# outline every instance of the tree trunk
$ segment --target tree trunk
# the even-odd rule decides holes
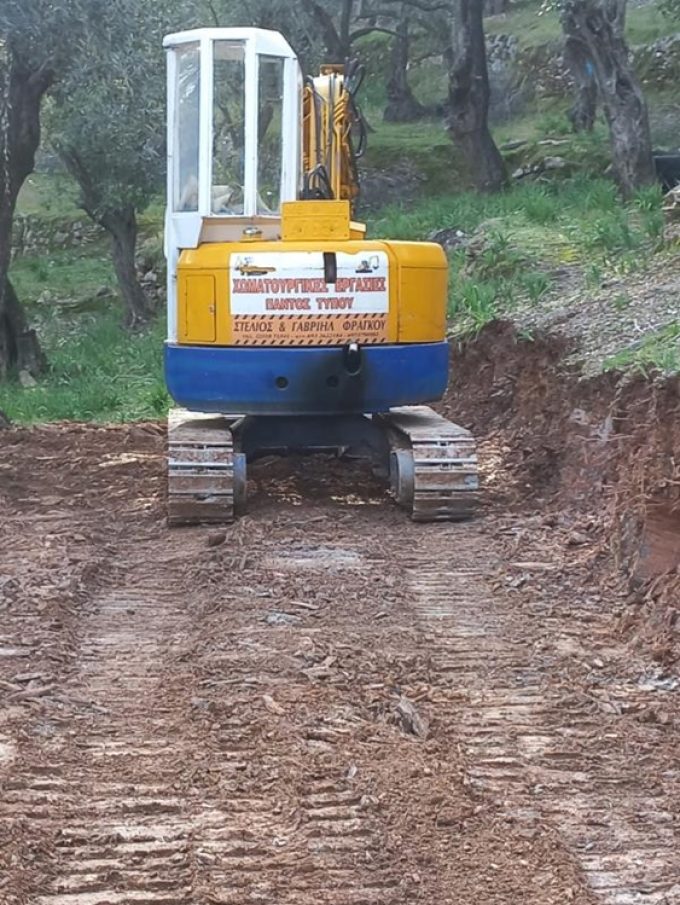
[[[410,43],[409,34],[409,22],[406,2],[401,6],[401,16],[396,28],[396,34],[391,53],[391,68],[390,75],[387,85],[387,105],[384,112],[384,121],[389,122],[411,122],[423,117],[426,111],[413,94],[408,82],[409,47]]]
[[[568,38],[565,43],[564,57],[574,80],[576,96],[575,100],[567,115],[575,131],[579,132],[583,131],[592,132],[594,127],[597,112],[598,94],[597,84],[594,67],[582,44]]]
[[[10,363],[8,368],[19,371],[27,371],[35,377],[47,371],[47,361],[41,348],[35,331],[29,327],[24,310],[9,279],[5,279],[4,302],[2,313],[0,317],[0,362],[4,361]]]
[[[8,279],[11,253],[12,227],[17,198],[22,185],[34,168],[35,156],[40,140],[40,127],[39,118],[41,101],[51,82],[52,75],[44,69],[38,72],[27,70],[13,57],[8,45],[0,43],[0,380],[11,371],[29,370],[36,377],[46,366],[35,332],[28,330],[25,313]]]
[[[92,173],[84,166],[76,147],[61,145],[57,148],[61,160],[80,188],[81,197],[80,204],[90,218],[110,234],[112,246],[112,260],[125,308],[125,325],[132,328],[149,321],[152,312],[149,301],[138,279],[136,268],[136,248],[138,231],[134,206],[128,204],[118,209],[107,207]]]
[[[100,223],[110,233],[112,244],[112,256],[115,272],[126,310],[125,324],[132,328],[147,322],[151,315],[151,306],[137,276],[135,257],[137,237],[137,226],[135,212],[131,206],[122,210],[110,211],[98,218]]]
[[[343,56],[337,62],[344,63],[348,60],[351,54],[351,47],[352,43],[351,34],[351,28],[354,10],[355,0],[342,0],[338,4],[340,7],[340,21],[339,34]]]
[[[490,91],[483,24],[483,10],[479,0],[452,0],[451,44],[446,54],[449,77],[449,93],[447,105],[447,127],[452,138],[461,148],[474,183],[480,191],[490,192],[499,190],[508,182],[505,164],[488,127],[488,118]]]
[[[592,64],[609,128],[614,170],[617,182],[624,197],[629,197],[637,188],[655,182],[655,177],[647,107],[643,93],[633,68],[624,33],[626,0],[566,0],[562,15],[562,23],[567,40],[580,45],[580,51]]]
[[[354,0],[342,0],[340,7],[340,28],[336,27],[333,17],[323,4],[317,0],[302,0],[304,10],[307,16],[318,28],[328,59],[324,62],[335,64],[343,64],[349,56],[351,51],[350,26]]]

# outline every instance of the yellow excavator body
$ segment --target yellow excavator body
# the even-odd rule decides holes
[[[252,29],[209,29],[170,36],[170,166],[167,246],[171,249],[168,300],[169,338],[165,352],[166,382],[175,401],[186,410],[171,413],[169,436],[169,523],[230,522],[245,506],[247,462],[271,454],[326,452],[371,460],[374,471],[388,480],[394,497],[417,521],[460,520],[473,514],[478,490],[475,445],[470,433],[423,405],[441,399],[448,381],[447,302],[448,259],[439,244],[366,237],[366,227],[355,219],[359,198],[358,160],[363,152],[366,131],[355,100],[363,75],[358,65],[324,66],[318,76],[302,83],[295,54],[279,34]],[[198,131],[195,148],[185,127],[192,116]],[[234,114],[242,106],[242,123]]]

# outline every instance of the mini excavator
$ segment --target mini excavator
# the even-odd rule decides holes
[[[442,398],[448,382],[449,349],[446,341],[447,259],[439,244],[367,239],[365,225],[352,220],[359,189],[356,161],[364,146],[364,131],[355,99],[363,74],[357,65],[323,66],[319,76],[304,81],[294,52],[279,33],[249,28],[188,30],[165,38],[168,61],[168,196],[165,245],[168,264],[168,338],[165,348],[166,383],[177,406],[168,417],[168,521],[171,525],[230,522],[246,509],[247,464],[263,455],[326,452],[366,459],[389,483],[395,500],[417,521],[463,520],[473,515],[478,495],[476,449],[471,434],[423,405]]]

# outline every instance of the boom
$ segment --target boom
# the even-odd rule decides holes
[[[303,185],[302,198],[307,199],[348,200],[355,207],[359,194],[359,180],[357,162],[365,149],[365,125],[355,99],[364,78],[364,69],[354,61],[343,66],[331,65],[322,66],[320,76],[306,80],[303,98]]]

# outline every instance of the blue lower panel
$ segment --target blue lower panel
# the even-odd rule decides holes
[[[362,347],[358,373],[348,373],[357,366],[348,361],[346,351],[341,347],[273,348],[211,347],[167,344],[165,348],[165,373],[169,392],[178,404],[195,411],[265,414],[319,414],[357,412],[372,413],[385,411],[391,407],[435,401],[441,398],[447,386],[449,349],[447,342],[429,344],[368,346]]]

